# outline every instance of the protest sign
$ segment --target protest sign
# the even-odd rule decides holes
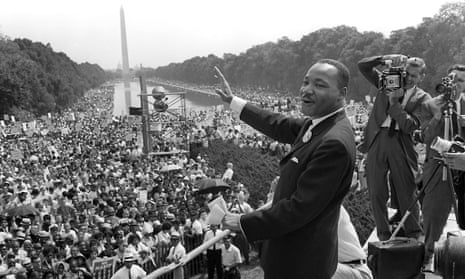
[[[98,259],[94,260],[92,269],[93,273],[93,278],[98,279],[109,279],[113,276],[115,263],[115,257],[111,257],[111,258]]]
[[[145,204],[147,202],[148,198],[148,194],[147,190],[140,190],[139,193],[139,201]]]

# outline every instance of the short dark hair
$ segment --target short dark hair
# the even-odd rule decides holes
[[[332,59],[321,59],[316,62],[319,63],[324,64],[328,64],[334,66],[338,71],[339,78],[338,80],[338,84],[340,88],[348,88],[349,83],[350,79],[350,73],[347,67],[342,63],[336,60]]]
[[[456,64],[452,65],[452,66],[448,68],[447,72],[448,74],[455,70],[463,72],[464,70],[465,72],[465,65],[463,64]]]

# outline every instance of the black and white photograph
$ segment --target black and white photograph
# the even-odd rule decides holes
[[[0,3],[0,279],[439,279],[465,279],[465,0],[398,1],[210,0],[189,1],[109,0],[19,0]]]

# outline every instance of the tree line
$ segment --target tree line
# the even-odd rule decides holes
[[[221,58],[214,55],[209,55],[205,57],[194,57],[181,63],[174,63],[154,69],[144,69],[144,74],[148,77],[158,77],[166,79],[206,85],[214,85],[218,83],[213,67],[218,65],[233,86],[259,88],[286,93],[297,93],[305,72],[310,65],[322,58],[330,58],[338,60],[348,66],[351,74],[351,83],[349,87],[349,99],[362,100],[366,94],[375,95],[376,91],[363,77],[358,71],[357,63],[361,58],[377,55],[397,53],[424,58],[427,64],[426,77],[420,86],[424,89],[434,95],[434,87],[441,79],[450,65],[456,63],[465,63],[465,2],[443,4],[437,14],[432,17],[423,18],[422,22],[416,27],[409,27],[391,32],[390,36],[386,38],[382,33],[374,32],[359,32],[355,27],[343,26],[321,29],[304,36],[298,41],[293,41],[286,37],[281,38],[276,42],[269,42],[255,46],[238,55],[232,54],[224,54]]]
[[[78,64],[71,60],[65,53],[55,52],[49,44],[45,45],[39,42],[33,42],[28,39],[10,39],[0,35],[0,115],[7,114],[13,114],[20,117],[28,114],[43,115],[49,112],[59,111],[72,104],[88,90],[98,86],[111,77],[97,64],[84,63]]]

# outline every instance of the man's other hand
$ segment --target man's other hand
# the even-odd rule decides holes
[[[228,229],[232,231],[240,231],[240,214],[228,213],[226,213],[225,217],[224,217],[222,222],[223,226],[224,229]]]
[[[215,66],[215,71],[217,72],[217,76],[222,80],[223,86],[224,89],[215,89],[216,92],[224,102],[230,104],[234,96],[228,82],[220,70]]]
[[[382,59],[385,61],[387,60],[391,60],[392,61],[392,65],[390,66],[396,67],[400,66],[404,66],[407,61],[408,57],[404,55],[400,54],[392,54],[388,55],[384,55]]]
[[[386,90],[386,94],[389,98],[390,105],[392,105],[396,103],[399,103],[399,98],[403,96],[404,96],[404,91],[402,88],[400,89],[393,90],[391,89]]]

